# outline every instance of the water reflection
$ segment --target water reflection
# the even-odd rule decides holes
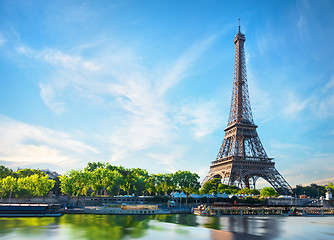
[[[131,238],[141,238],[145,236],[147,229],[149,229],[149,220],[153,217],[149,216],[144,216],[136,215],[130,216],[108,215],[68,215],[61,218],[60,224],[65,226],[69,229],[69,233],[72,239],[116,239],[122,239],[127,236]]]
[[[279,232],[278,225],[280,224],[277,217],[262,217],[242,216],[244,217],[236,216],[230,216],[228,217],[218,218],[212,227],[210,228],[219,229],[222,231],[212,231],[212,239],[222,239],[223,236],[225,240],[226,239],[274,239],[279,236]]]
[[[131,216],[107,215],[65,215],[59,218],[0,218],[0,239],[7,239],[62,239],[157,239],[161,240],[166,239],[221,239],[289,239],[302,238],[306,239],[310,236],[317,238],[325,238],[334,236],[334,217],[316,218],[294,217],[239,216],[211,217],[200,217],[189,214],[185,215],[181,215]]]

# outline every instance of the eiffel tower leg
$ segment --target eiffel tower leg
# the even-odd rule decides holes
[[[248,176],[244,177],[244,181],[245,185],[246,188],[250,189],[250,183],[249,182],[250,178],[251,177]]]
[[[272,185],[279,194],[284,195],[292,194],[292,189],[291,187],[282,176],[276,169],[277,168],[271,168],[270,170],[264,178]]]
[[[256,182],[259,177],[260,176],[254,176],[252,177],[253,189],[256,189]]]

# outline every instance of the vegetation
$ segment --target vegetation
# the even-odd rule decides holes
[[[334,185],[331,181],[328,185],[327,187],[326,185],[326,190],[330,189],[333,194],[334,190]]]
[[[19,177],[7,176],[1,179],[0,180],[0,187],[2,190],[2,197],[5,196],[22,197],[41,196],[45,196],[54,186],[55,182],[54,180],[50,180],[46,174],[34,174],[24,177]]]
[[[34,169],[21,169],[15,172],[7,167],[0,165],[0,187],[3,197],[7,196],[18,197],[44,196],[52,190],[56,195],[65,194],[71,196],[88,196],[141,195],[146,195],[155,196],[155,199],[164,202],[169,198],[164,197],[175,191],[182,191],[188,195],[192,193],[207,194],[239,194],[252,195],[266,197],[279,196],[274,188],[270,187],[265,187],[261,191],[247,188],[241,189],[235,186],[231,186],[221,183],[221,179],[217,178],[207,181],[200,190],[199,176],[195,173],[187,171],[178,171],[174,173],[158,174],[149,174],[146,170],[138,168],[127,169],[121,166],[113,166],[107,163],[94,162],[88,164],[83,170],[72,170],[54,180],[50,180],[43,171]],[[314,198],[325,195],[328,188],[334,192],[334,184],[329,182],[328,186],[322,186],[314,184],[305,187],[298,185],[293,190],[294,196],[298,197],[302,195]],[[250,197],[245,197],[242,201],[246,203],[257,203],[261,200]],[[241,201],[236,199],[227,200],[218,198],[214,200],[208,198],[207,201]],[[193,198],[188,198],[188,202],[192,202]]]
[[[60,177],[60,190],[65,194],[73,196],[82,196],[93,195],[97,196],[106,195],[116,195],[120,194],[133,195],[159,195],[163,196],[176,190],[183,191],[187,194],[198,192],[200,185],[198,181],[199,177],[196,173],[192,173],[188,171],[179,171],[175,173],[159,174],[151,174],[150,176],[146,170],[138,168],[126,169],[120,166],[112,166],[107,163],[88,163],[87,167],[82,170],[72,170]]]
[[[325,186],[321,186],[313,183],[309,186],[306,186],[304,187],[300,185],[297,185],[296,188],[293,189],[293,194],[296,196],[305,195],[312,198],[316,198],[322,196],[324,196],[326,192],[326,188]],[[331,182],[328,186],[330,188],[333,186]]]
[[[54,180],[49,180],[46,174],[42,171],[34,169],[21,169],[15,172],[4,166],[0,166],[0,186],[2,190],[2,196],[6,196],[10,194],[14,197],[45,196],[51,190],[58,194],[62,193],[71,196],[88,196],[117,195],[122,194],[133,195],[155,195],[164,196],[174,191],[182,191],[187,194],[194,193],[198,193],[200,186],[199,177],[196,173],[192,173],[188,171],[179,171],[175,173],[161,174],[149,174],[146,170],[138,168],[126,169],[120,166],[112,166],[107,163],[94,162],[88,164],[83,170],[72,170]]]
[[[202,187],[200,191],[201,194],[215,194],[219,193],[224,194],[222,193],[231,194],[237,194],[256,195],[260,195],[260,194],[259,190],[253,189],[249,189],[247,188],[241,189],[235,186],[231,186],[224,184],[221,183],[221,179],[219,178],[214,178],[214,179],[207,181]]]
[[[278,195],[278,194],[274,188],[270,187],[263,187],[265,188],[261,189],[260,195],[263,197],[277,197]]]

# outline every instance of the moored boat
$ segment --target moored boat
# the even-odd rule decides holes
[[[169,214],[170,212],[169,210],[165,210],[158,207],[158,205],[146,205],[142,204],[138,205],[106,205],[108,204],[101,206],[88,206],[84,208],[84,213],[91,214],[101,214],[128,215],[144,215],[163,214]]]
[[[60,205],[58,204],[42,204],[22,203],[4,203],[0,204],[0,217],[41,217],[39,216],[48,217],[55,217],[62,216],[63,214],[60,210]]]

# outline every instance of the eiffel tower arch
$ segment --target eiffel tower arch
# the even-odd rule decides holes
[[[230,110],[227,127],[224,129],[225,133],[224,139],[221,146],[215,161],[212,161],[209,172],[202,182],[202,184],[211,179],[218,177],[222,179],[222,183],[229,185],[234,185],[243,188],[255,188],[256,181],[261,177],[273,186],[279,194],[291,194],[292,188],[277,170],[274,163],[273,158],[269,158],[264,148],[256,131],[257,127],[254,123],[250,104],[248,87],[246,69],[244,46],[246,39],[244,34],[240,32],[240,25],[239,30],[234,40],[235,46],[234,72],[232,94]]]

